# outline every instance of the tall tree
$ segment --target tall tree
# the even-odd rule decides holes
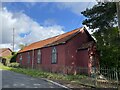
[[[119,40],[118,35],[117,22],[117,18],[116,3],[112,2],[108,2],[102,3],[100,2],[96,5],[92,7],[94,8],[89,9],[85,9],[87,10],[82,12],[82,13],[87,19],[84,20],[83,23],[84,24],[86,25],[91,29],[95,31],[93,34],[95,37],[97,41],[98,50],[100,51],[101,55],[100,61],[100,65],[103,66],[116,67],[120,66],[120,53],[119,55],[120,49],[120,44],[118,42]]]
[[[104,3],[100,2],[96,5],[92,7],[94,8],[88,9],[85,10],[87,11],[80,12],[86,17],[88,18],[82,22],[84,23],[82,24],[86,24],[86,25],[90,27],[88,28],[94,29],[98,28],[101,32],[102,30],[100,29],[104,29],[102,28],[107,29],[110,27],[114,27],[112,26],[115,25],[117,22],[116,16],[117,18],[116,14],[117,16],[116,11],[117,13],[116,9],[116,5],[113,1],[113,3],[109,2]]]

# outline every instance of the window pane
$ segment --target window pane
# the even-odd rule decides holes
[[[22,61],[22,55],[20,53],[20,61]]]
[[[27,55],[28,53],[27,57],[28,59],[28,63],[30,63],[30,53],[28,51]]]
[[[52,63],[56,63],[57,61],[57,52],[55,46],[52,50]]]
[[[22,55],[20,54],[19,62],[22,63]]]
[[[41,63],[41,52],[42,51],[38,50],[37,61],[37,63]]]

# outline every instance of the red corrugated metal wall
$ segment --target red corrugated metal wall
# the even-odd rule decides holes
[[[27,57],[27,52],[21,53],[23,58],[22,63],[21,62],[22,66],[23,66],[32,68],[32,59],[33,61],[32,57],[34,56],[34,57],[33,68],[40,69],[41,69],[52,72],[70,73],[76,73],[74,72],[79,73],[76,70],[72,69],[69,68],[74,67],[88,67],[89,59],[88,52],[87,50],[81,51],[77,51],[77,49],[82,45],[80,44],[85,43],[89,41],[88,38],[88,37],[85,32],[81,32],[83,33],[80,33],[70,40],[65,44],[63,45],[59,45],[55,46],[57,50],[57,63],[55,64],[51,64],[51,60],[52,50],[53,47],[49,47],[40,49],[42,54],[41,55],[42,59],[41,57],[41,62],[39,65],[37,62],[37,53],[38,49],[34,50],[34,52],[33,51],[30,51],[30,63],[27,63],[28,58]],[[19,59],[20,57],[18,53],[17,60],[19,63]],[[34,55],[32,54],[34,53]]]
[[[81,43],[87,43],[89,41],[88,37],[85,32],[81,32],[83,33],[80,33],[67,43],[66,48],[66,66],[71,66],[71,67],[67,69],[67,73],[75,73],[73,74],[78,73],[80,73],[76,71],[76,68],[83,67],[85,68],[88,67],[88,62],[89,60],[88,55],[88,51],[86,50],[87,51],[82,51],[82,53],[76,50],[83,44]]]

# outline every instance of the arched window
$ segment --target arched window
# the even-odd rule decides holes
[[[28,59],[27,63],[30,63],[30,52],[27,52],[27,59]]]
[[[39,49],[37,53],[37,62],[38,64],[41,63],[41,50]]]
[[[21,63],[22,61],[22,55],[20,53],[20,58],[19,59]]]
[[[55,47],[52,49],[52,64],[58,63],[57,62],[57,51]]]

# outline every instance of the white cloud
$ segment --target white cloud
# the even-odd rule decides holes
[[[96,4],[98,3],[96,2],[66,2],[62,3],[58,3],[57,6],[57,7],[62,10],[65,9],[67,9],[73,12],[74,14],[81,15],[81,12],[87,9],[87,8],[91,8],[92,7]]]
[[[8,46],[11,50],[12,49],[12,45],[10,44],[0,44],[0,48],[8,48]]]
[[[30,18],[30,17],[23,13],[22,12],[18,13],[14,13],[10,12],[5,8],[4,7],[1,11],[0,9],[0,17],[2,21],[0,24],[3,27],[0,30],[1,33],[2,31],[2,43],[0,44],[8,44],[6,43],[12,44],[12,38],[13,34],[12,30],[13,32],[13,26],[15,29],[15,47],[16,45],[15,49],[18,49],[18,45],[21,44],[30,44],[30,43],[45,39],[56,35],[64,33],[63,28],[63,27],[58,25],[48,26],[44,26],[40,25],[36,22]],[[20,35],[23,34],[28,34],[24,37],[21,37]],[[1,36],[0,38],[1,40]]]
[[[54,25],[52,24],[56,25],[58,23],[53,19],[48,19],[44,21],[44,25],[49,26]]]

